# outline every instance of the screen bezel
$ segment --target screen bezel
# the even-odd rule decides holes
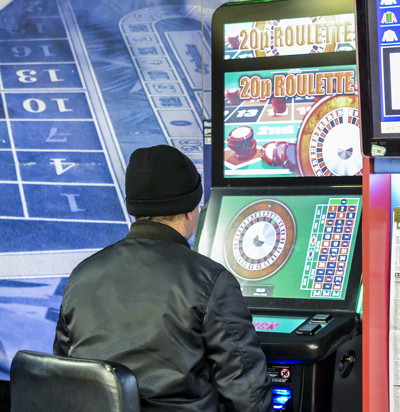
[[[212,23],[212,63],[213,67],[212,78],[212,166],[212,187],[237,187],[250,186],[254,187],[267,184],[273,186],[291,184],[295,181],[299,184],[321,184],[321,178],[313,176],[279,177],[224,177],[224,158],[224,73],[233,72],[299,68],[356,65],[356,52],[352,51],[316,54],[264,57],[245,59],[224,60],[224,24],[233,23],[288,18],[287,11],[289,0],[278,0],[268,2],[256,3],[232,3],[222,6],[214,13]],[[314,2],[307,0],[295,0],[290,5],[290,18],[354,13],[354,9],[348,1],[338,0],[333,4],[325,0]],[[326,185],[344,184],[357,185],[361,183],[361,176],[334,176],[322,178]]]
[[[377,24],[376,1],[372,2],[361,0],[356,0],[357,36],[357,53],[359,76],[360,105],[363,153],[367,156],[374,156],[373,145],[383,146],[386,150],[385,156],[400,156],[400,133],[382,133],[380,128],[381,118],[381,107],[382,105],[380,87],[379,66],[378,62],[380,58],[378,51],[377,32]]]
[[[245,300],[248,306],[251,310],[263,311],[276,310],[283,311],[287,310],[312,311],[335,311],[354,312],[358,300],[361,282],[361,220],[358,231],[349,273],[351,274],[348,281],[345,298],[341,300],[336,300],[289,298],[253,297],[244,296]],[[215,236],[222,200],[225,197],[250,196],[302,196],[325,195],[338,196],[342,195],[349,196],[362,194],[361,186],[353,185],[345,187],[341,186],[320,186],[270,187],[246,188],[212,188],[210,200],[207,209],[207,217],[203,227],[202,234],[211,240],[208,245],[208,251],[203,248],[200,252],[210,257],[212,246]]]

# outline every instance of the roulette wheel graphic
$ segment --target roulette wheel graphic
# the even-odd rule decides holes
[[[361,175],[362,165],[362,159],[360,141],[360,124],[357,95],[335,95],[321,99],[309,112],[304,120],[298,136],[297,149],[297,162],[301,175],[308,176],[346,176]]]
[[[294,246],[296,235],[296,227],[294,218],[289,208],[281,202],[271,199],[262,199],[249,204],[238,213],[230,224],[227,233],[225,245],[225,259],[230,270],[240,278],[247,280],[258,280],[266,278],[274,274],[287,260],[291,254]]]

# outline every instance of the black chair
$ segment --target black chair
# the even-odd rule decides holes
[[[66,358],[39,352],[23,350],[17,352],[12,362],[10,373],[11,395],[11,412],[93,412],[140,412],[140,402],[137,383],[134,373],[125,366],[114,362],[73,358]]]

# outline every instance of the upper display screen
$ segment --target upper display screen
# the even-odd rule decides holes
[[[213,73],[212,114],[212,186],[231,187],[257,186],[267,181],[273,185],[289,183],[291,178],[298,177],[310,184],[324,178],[329,182],[359,182],[362,171],[362,165],[357,68],[356,64],[355,19],[353,4],[350,0],[320,1],[297,0],[288,5],[288,1],[239,2],[220,7],[213,15],[212,60]]]
[[[290,177],[295,176],[353,176],[361,174],[362,164],[357,88],[357,73],[355,64],[354,65],[331,66],[252,71],[226,72],[224,76],[224,178]]]
[[[262,57],[282,56],[349,51],[355,50],[355,32],[354,15],[351,13],[335,15],[307,17],[250,22],[233,23],[225,24],[224,29],[225,59],[242,59]]]

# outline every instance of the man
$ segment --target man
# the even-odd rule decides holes
[[[196,230],[202,193],[201,177],[188,157],[171,146],[162,145],[136,150],[131,156],[126,173],[126,199],[129,213],[136,218],[126,238],[86,259],[72,273],[66,287],[56,332],[54,351],[57,355],[110,360],[124,364],[135,373],[138,381],[142,410],[146,412],[216,412],[220,401],[227,411],[245,412],[249,411],[266,412],[270,406],[270,385],[266,376],[266,362],[236,279],[221,265],[191,250],[187,241]]]

